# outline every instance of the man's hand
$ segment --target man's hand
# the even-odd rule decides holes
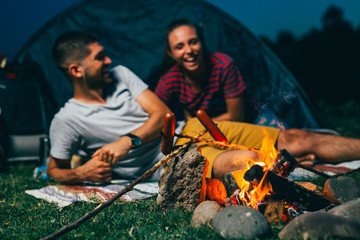
[[[78,172],[83,180],[83,181],[100,182],[107,182],[111,180],[112,173],[112,169],[109,163],[103,162],[105,161],[101,161],[96,157],[90,160],[83,165],[79,167]]]
[[[97,182],[107,182],[111,180],[112,173],[112,169],[110,164],[99,160],[97,157],[93,158],[87,162],[85,164],[73,169],[71,169],[70,163],[71,159],[59,159],[53,158],[50,154],[50,158],[47,170],[48,175],[54,179],[59,182],[66,183],[72,183],[70,184],[78,183],[86,181]]]
[[[296,160],[303,165],[308,166],[314,166],[314,162],[316,159],[316,155],[314,154],[307,154],[305,155],[300,157],[296,157]]]
[[[93,158],[96,157],[100,160],[110,164],[115,164],[121,159],[125,158],[128,154],[132,146],[131,138],[127,136],[123,136],[125,137],[122,137],[117,141],[106,145],[96,151],[92,156]]]

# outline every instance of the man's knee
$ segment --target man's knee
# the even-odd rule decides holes
[[[215,159],[212,170],[213,176],[219,178],[219,177],[223,177],[226,173],[240,170],[248,168],[248,166],[252,166],[254,164],[253,162],[258,160],[259,155],[255,152],[243,150],[231,150],[233,151],[228,151],[221,154]]]
[[[297,129],[281,129],[279,133],[277,143],[279,147],[284,146],[286,146],[293,143],[297,141],[297,139],[300,135],[300,131]]]
[[[290,153],[295,154],[299,153],[306,152],[313,143],[312,133],[308,131],[299,129],[284,129],[286,130],[281,130],[279,134],[276,148],[279,150],[281,149],[285,149],[289,151]]]

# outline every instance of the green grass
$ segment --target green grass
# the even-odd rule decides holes
[[[323,100],[317,104],[317,108],[319,111],[322,120],[325,127],[338,131],[341,135],[351,137],[360,138],[360,106],[359,102],[353,101],[349,101],[342,105],[335,106],[331,106],[327,105]]]
[[[99,204],[79,202],[66,207],[61,212],[56,205],[25,194],[25,190],[40,188],[49,184],[33,178],[32,172],[36,165],[23,163],[0,168],[0,239],[38,239],[46,236],[56,231],[65,225],[73,222],[94,208]],[[187,211],[175,210],[165,211],[157,206],[155,197],[145,200],[125,203],[118,201],[81,225],[76,229],[65,234],[60,239],[147,239],[222,239],[208,226],[198,229],[192,229],[190,225],[192,213]],[[319,103],[319,108],[326,127],[334,129],[347,136],[360,137],[360,107],[354,102],[350,102],[342,106],[334,107],[327,106],[323,103]],[[274,240],[283,226],[273,224]],[[311,181],[321,186],[325,183],[325,179],[320,177]],[[348,175],[360,181],[360,172],[355,172]]]
[[[145,200],[125,203],[121,201],[118,201],[81,225],[76,229],[62,236],[60,239],[100,239],[220,239],[210,228],[192,229],[190,225],[192,213],[190,212],[177,210],[165,211],[159,208],[156,202],[156,197]],[[65,225],[73,222],[95,208],[98,204],[92,203],[78,202],[66,207],[61,212],[56,205],[35,198],[29,195],[25,194],[25,190],[43,187],[48,185],[31,177],[34,164],[18,164],[2,170],[0,175],[1,179],[0,190],[0,239],[36,239],[47,236]]]

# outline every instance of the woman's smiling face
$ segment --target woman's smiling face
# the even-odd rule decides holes
[[[195,29],[190,26],[184,25],[175,29],[169,33],[168,38],[169,46],[170,50],[168,50],[168,54],[179,64],[185,69],[183,70],[192,71],[196,71],[202,63],[203,61],[202,51],[202,47],[198,37]]]

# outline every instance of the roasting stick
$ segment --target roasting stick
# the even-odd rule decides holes
[[[206,140],[199,137],[193,137],[186,135],[184,135],[176,134],[176,136],[184,138],[188,138],[192,140],[193,141],[199,141],[214,144],[218,146],[225,147],[229,147],[235,149],[240,149],[259,152],[259,149],[246,147],[245,146],[230,144],[225,136],[213,121],[207,114],[204,110],[201,109],[196,112],[196,115],[198,119],[205,128],[214,139],[215,140]]]
[[[194,142],[203,142],[213,144],[222,147],[227,147],[235,149],[240,149],[252,151],[259,152],[260,150],[256,148],[244,147],[246,146],[232,144],[223,142],[221,142],[213,140],[209,140],[198,137],[194,137],[187,135],[175,134],[177,137],[182,138],[187,138],[193,141]]]
[[[84,222],[97,214],[102,210],[110,205],[119,198],[126,193],[133,190],[134,186],[143,181],[149,177],[164,164],[168,162],[171,158],[178,154],[181,151],[187,148],[193,141],[188,141],[180,147],[164,157],[162,160],[157,163],[150,169],[146,171],[143,175],[138,178],[134,180],[128,185],[111,198],[97,206],[96,208],[89,212],[72,223],[64,226],[57,231],[41,239],[45,240],[49,239],[53,239],[57,238],[66,233],[76,228]],[[207,131],[196,136],[198,137],[206,133]]]
[[[297,166],[298,167],[309,171],[328,179],[332,177],[327,174],[317,170],[311,167],[303,165],[299,163]]]

